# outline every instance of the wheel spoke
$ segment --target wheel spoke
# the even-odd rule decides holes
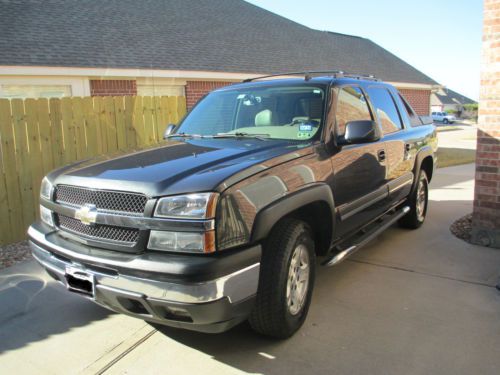
[[[289,267],[286,291],[286,298],[289,311],[292,315],[298,314],[301,310],[306,299],[309,281],[309,256],[307,248],[301,244],[295,248],[291,258]]]

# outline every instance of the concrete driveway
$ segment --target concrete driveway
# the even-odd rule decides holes
[[[302,329],[291,339],[279,342],[256,336],[245,324],[221,335],[206,335],[166,328],[159,331],[139,320],[111,313],[75,295],[71,295],[53,282],[31,261],[2,271],[0,285],[0,373],[70,374],[75,373],[144,374],[225,374],[244,373],[289,374],[326,373],[351,374],[498,374],[500,367],[500,293],[493,287],[500,277],[500,251],[467,244],[453,237],[448,226],[457,218],[470,212],[473,192],[473,165],[439,169],[432,184],[429,218],[421,230],[413,231],[391,228],[354,257],[334,268],[319,270],[310,314]]]

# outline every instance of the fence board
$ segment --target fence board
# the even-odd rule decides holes
[[[85,121],[85,128],[86,150],[86,157],[92,157],[98,155],[98,141],[100,137],[98,137],[98,129],[97,125],[98,121],[98,114],[94,110],[94,105],[93,101],[91,97],[86,97],[82,99],[82,107],[84,115]]]
[[[39,183],[43,177],[43,168],[42,155],[40,145],[39,127],[37,111],[37,104],[35,99],[26,99],[24,103],[25,107],[26,128],[28,143],[28,156],[29,164],[24,164],[23,167],[27,168],[31,171],[31,175],[33,200],[36,206],[38,206],[39,198],[40,185]],[[34,211],[37,219],[39,215],[39,210],[35,209]]]
[[[126,134],[127,146],[128,149],[134,149],[137,145],[137,138],[136,131],[134,127],[134,107],[136,98],[131,96],[126,96],[124,101],[125,109],[124,115],[125,121]]]
[[[105,126],[108,144],[108,152],[114,152],[118,150],[117,133],[115,114],[114,102],[112,97],[104,97],[105,121]]]
[[[40,139],[40,149],[47,151],[42,153],[42,166],[43,164],[42,174],[44,175],[51,171],[55,167],[54,163],[52,150],[51,143],[51,136],[52,138],[51,129],[50,119],[49,112],[49,104],[47,98],[41,98],[36,101],[36,108],[38,120]]]
[[[125,118],[124,97],[114,97],[114,107],[116,123],[117,139],[117,143],[118,149],[123,150],[127,149],[127,141],[126,136],[127,134],[126,129]]]
[[[77,160],[76,154],[75,137],[75,132],[73,120],[73,115],[72,111],[73,109],[72,102],[72,98],[61,98],[61,110],[63,138],[63,145],[64,149],[63,156],[63,164],[68,164],[76,160]]]
[[[29,149],[27,129],[23,100],[19,99],[12,99],[11,103],[14,135],[16,151],[16,166],[18,174],[20,189],[22,199],[21,204],[23,214],[22,215],[22,227],[17,229],[20,231],[26,230],[27,225],[35,219],[35,203],[33,197],[33,184],[31,172],[29,153]]]
[[[73,100],[73,120],[75,128],[75,136],[76,158],[78,160],[83,159],[87,157],[87,148],[85,134],[85,118],[83,110],[83,103],[82,98],[76,96]]]
[[[0,212],[3,216],[0,235],[0,243],[5,244],[15,240],[17,233],[22,226],[21,196],[20,195],[19,183],[17,175],[14,136],[13,132],[10,102],[8,99],[0,99],[0,140],[1,144],[0,151],[0,156],[2,163],[0,163],[0,181],[2,181],[2,185],[0,185],[0,189],[3,189],[0,198],[1,207]]]
[[[167,124],[176,122],[185,114],[185,100],[181,97],[86,97],[88,98],[36,99],[0,99],[0,217],[4,218],[0,225],[0,245],[25,239],[27,226],[31,224],[39,214],[38,203],[40,183],[43,176],[54,168],[73,162],[79,159],[121,149],[130,149],[155,143],[162,139],[163,133]]]
[[[154,119],[153,112],[154,111],[152,98],[149,96],[144,96],[143,99],[143,114],[144,118],[145,140],[147,145],[153,144],[155,141],[156,132],[155,129],[155,123]]]
[[[98,154],[102,154],[106,153],[108,149],[108,145],[106,127],[106,113],[104,105],[104,97],[93,97],[94,105],[94,111],[96,112],[98,120],[97,127],[97,134],[99,135],[98,150]]]
[[[58,167],[63,164],[64,152],[63,133],[62,124],[61,103],[60,99],[54,98],[49,99],[49,112],[51,135],[51,150],[53,157],[54,167]],[[49,152],[46,148],[43,152]]]
[[[133,125],[135,130],[136,136],[137,145],[140,146],[146,145],[144,122],[143,112],[142,97],[137,97],[134,104],[134,113],[133,118],[134,123]]]

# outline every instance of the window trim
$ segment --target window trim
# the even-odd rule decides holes
[[[382,136],[386,136],[398,133],[407,129],[406,125],[403,119],[390,87],[388,87],[381,85],[370,85],[367,87],[367,91],[371,88],[375,88],[382,89],[386,90],[391,98],[394,105],[400,121],[401,127],[401,128],[393,132],[389,133],[384,133],[383,128],[377,113],[377,122],[382,132]],[[378,108],[376,106],[373,102],[372,105],[373,105],[375,110]],[[368,94],[369,101],[372,102],[372,100]]]
[[[339,136],[339,132],[337,120],[337,116],[340,94],[341,90],[346,87],[354,87],[359,89],[363,95],[372,121],[374,121],[374,114],[372,106],[369,97],[364,89],[360,84],[350,83],[347,83],[333,87],[333,89],[337,89],[336,97],[336,101],[333,109],[334,113],[334,139],[336,144]],[[376,125],[379,125],[378,120]]]

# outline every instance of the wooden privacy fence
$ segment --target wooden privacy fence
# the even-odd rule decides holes
[[[75,161],[119,150],[131,149],[156,143],[161,139],[167,123],[176,123],[183,117],[186,111],[185,97],[126,97],[73,97],[58,99],[0,99],[0,245],[25,239],[27,227],[39,216],[38,201],[41,179],[51,170]]]

